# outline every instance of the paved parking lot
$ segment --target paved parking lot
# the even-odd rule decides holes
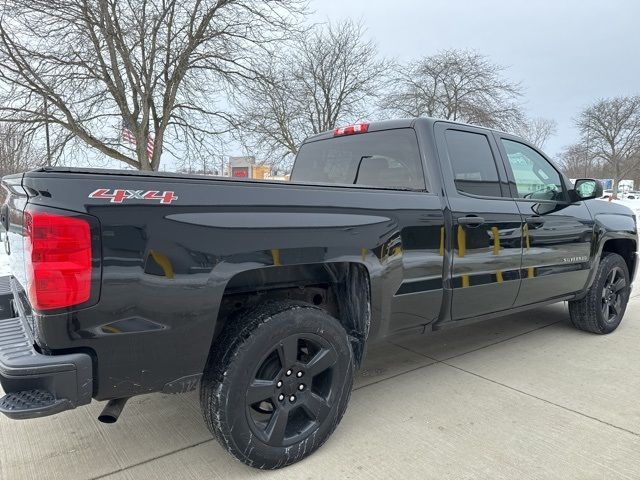
[[[118,423],[104,426],[96,420],[101,407],[98,403],[57,416],[23,423],[0,418],[0,479],[57,479],[233,479],[252,478],[341,479],[364,478],[505,479],[570,478],[581,479],[640,478],[640,297],[634,297],[620,329],[610,336],[598,336],[576,331],[568,325],[566,305],[557,305],[437,334],[430,337],[399,338],[372,351],[358,379],[347,415],[328,443],[309,459],[278,472],[259,472],[232,460],[212,438],[202,422],[196,393],[179,396],[151,395],[131,400]]]

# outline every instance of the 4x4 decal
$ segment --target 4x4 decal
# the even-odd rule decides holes
[[[128,200],[134,200],[157,201],[161,204],[170,204],[178,199],[178,197],[174,191],[165,191],[163,192],[151,190],[148,191],[138,190],[114,189],[113,191],[110,189],[100,188],[89,194],[89,198],[98,199],[109,199],[110,203],[123,203]]]

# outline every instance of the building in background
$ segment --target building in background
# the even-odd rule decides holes
[[[251,156],[244,156],[240,157],[229,157],[230,176],[238,178],[259,179],[264,179],[270,176],[270,168],[263,165],[257,165],[255,162],[255,157]]]
[[[230,176],[237,178],[253,178],[253,167],[255,163],[255,157],[251,156],[233,157],[229,157],[229,162]]]
[[[205,159],[193,166],[178,168],[176,172],[181,173],[219,176],[251,179],[285,181],[289,181],[289,174],[272,170],[269,166],[256,164],[256,160],[254,156],[227,156],[219,158]]]
[[[254,156],[249,156],[233,157],[229,157],[229,164],[230,176],[237,178],[258,179],[289,181],[289,175],[273,175],[270,166],[256,164],[256,160]]]

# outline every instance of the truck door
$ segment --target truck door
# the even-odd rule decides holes
[[[566,295],[580,290],[585,286],[589,272],[594,223],[585,202],[570,203],[565,181],[554,165],[535,149],[514,137],[496,134],[496,140],[503,158],[514,196],[525,223],[523,230],[522,284],[516,302],[517,306],[535,303]]]
[[[515,200],[511,197],[505,169],[492,133],[484,129],[439,122],[435,124],[436,143],[442,166],[444,183],[451,212],[452,222],[449,229],[451,254],[450,259],[450,275],[445,284],[450,290],[452,300],[450,319],[459,320],[508,309],[513,306],[519,291],[522,248],[522,219]]]

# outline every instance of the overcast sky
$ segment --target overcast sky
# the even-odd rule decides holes
[[[597,98],[625,95],[640,94],[640,1],[636,0],[481,0],[311,0],[315,20],[361,19],[383,55],[401,60],[406,60],[432,54],[443,49],[473,49],[490,57],[493,62],[508,67],[507,76],[523,85],[525,108],[530,115],[556,119],[559,133],[547,143],[545,151],[553,157],[566,145],[575,141],[577,134],[573,124],[578,112]]]

